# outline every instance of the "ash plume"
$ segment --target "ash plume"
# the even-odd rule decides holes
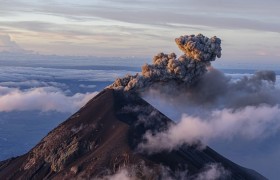
[[[116,79],[114,83],[107,88],[118,90],[129,91],[142,91],[147,88],[157,83],[166,83],[173,82],[177,84],[182,84],[186,86],[190,86],[203,76],[207,72],[207,68],[210,64],[210,62],[215,60],[217,56],[219,59],[221,56],[221,40],[215,36],[211,38],[206,37],[201,34],[196,35],[198,36],[192,35],[188,36],[188,35],[177,38],[175,40],[178,46],[185,54],[177,58],[175,53],[168,54],[160,53],[153,57],[153,65],[145,64],[142,68],[141,74],[132,75],[128,75],[125,77]]]
[[[276,78],[275,72],[271,71],[258,71],[254,74],[250,76],[244,76],[238,80],[234,80],[220,71],[211,67],[205,75],[196,83],[189,88],[184,88],[176,87],[176,90],[170,86],[155,86],[146,91],[141,94],[147,101],[158,100],[155,104],[151,103],[167,116],[180,115],[172,119],[178,122],[174,125],[170,125],[166,131],[154,133],[148,132],[143,136],[144,142],[139,144],[138,148],[143,151],[151,153],[160,152],[164,150],[169,151],[180,148],[183,144],[194,145],[198,142],[202,143],[201,149],[205,145],[216,140],[230,140],[236,138],[248,141],[261,141],[274,136],[280,131],[280,98],[276,95],[280,94],[280,89],[275,86]],[[172,90],[172,94],[168,92]]]
[[[176,42],[179,48],[189,57],[195,60],[200,61],[208,62],[209,61],[213,61],[217,58],[216,57],[220,58],[221,56],[221,48],[220,43],[221,45],[221,40],[215,36],[209,39],[201,34],[196,35],[198,36],[190,35],[186,35],[175,39]]]

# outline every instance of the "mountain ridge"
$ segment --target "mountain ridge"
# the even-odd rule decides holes
[[[264,179],[266,178],[252,170],[240,166],[234,163],[220,155],[208,146],[204,149],[200,150],[195,147],[185,145],[177,150],[167,151],[151,154],[140,151],[136,146],[143,141],[143,135],[148,131],[156,132],[165,130],[172,121],[136,94],[132,93],[127,93],[110,89],[105,89],[88,102],[85,106],[49,133],[33,148],[27,153],[21,156],[0,162],[0,179],[72,179],[70,178],[81,179],[102,178],[115,173],[124,168],[134,167],[136,177],[142,179],[164,179],[161,175],[163,166],[167,168],[163,171],[168,171],[175,179],[177,171],[188,171],[188,176],[193,177],[202,171],[205,165],[213,163],[221,165],[231,174],[229,179]],[[148,174],[146,169],[150,169]]]

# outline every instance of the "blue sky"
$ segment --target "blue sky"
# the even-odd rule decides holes
[[[62,0],[39,1],[31,0],[2,0],[0,10],[0,51],[25,52],[36,52],[42,54],[108,56],[125,56],[150,57],[157,53],[162,51],[167,53],[171,52],[180,53],[174,42],[175,38],[181,35],[202,33],[207,36],[219,36],[222,40],[223,58],[229,60],[252,61],[252,60],[276,62],[280,55],[279,49],[280,45],[280,14],[279,10],[280,2],[275,0],[262,1],[258,0],[250,0],[246,1],[206,0],[199,1],[195,0],[155,0],[151,1],[143,0],[120,0],[116,1],[110,0],[72,0],[71,2]]]

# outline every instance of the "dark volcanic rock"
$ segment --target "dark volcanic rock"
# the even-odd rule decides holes
[[[136,95],[107,89],[101,92],[76,113],[63,123],[53,130],[38,144],[26,154],[0,162],[0,179],[84,179],[101,178],[109,174],[112,174],[123,168],[133,168],[135,176],[141,179],[163,179],[162,171],[168,171],[169,175],[175,178],[177,172],[188,170],[188,177],[195,177],[194,175],[199,172],[209,163],[217,163],[224,167],[231,175],[226,179],[266,179],[254,171],[244,168],[234,163],[223,157],[207,146],[204,150],[198,150],[198,148],[185,146],[171,152],[163,152],[151,155],[137,151],[137,144],[142,141],[142,136],[147,130],[154,131],[160,131],[165,130],[168,124],[173,122],[142,99]]]

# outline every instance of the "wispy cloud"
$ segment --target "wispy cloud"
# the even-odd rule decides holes
[[[269,36],[275,38],[280,31],[279,19],[280,15],[278,10],[279,2],[272,0],[265,3],[261,1],[235,1],[230,3],[225,1],[201,1],[187,0],[189,1],[176,0],[171,2],[166,0],[161,1],[157,0],[152,2],[143,0],[133,1],[112,1],[108,0],[104,1],[59,1],[55,0],[46,2],[16,0],[14,1],[4,1],[0,8],[0,13],[4,15],[0,19],[0,28],[14,37],[19,40],[19,44],[26,49],[47,53],[65,54],[104,55],[108,54],[118,56],[124,56],[131,55],[138,56],[156,53],[163,50],[168,51],[174,51],[173,46],[168,44],[178,35],[188,33],[192,33],[196,34],[199,32],[206,34],[217,35],[221,34],[223,40],[227,41],[236,39],[241,35],[251,35],[253,30],[255,38],[262,41],[267,38],[263,36],[263,32],[270,32]],[[239,42],[232,43],[234,47],[240,47],[240,39]],[[270,46],[279,46],[275,43],[271,42]],[[234,34],[233,30],[238,31],[238,35]],[[53,42],[64,42],[59,45]],[[252,51],[256,52],[256,46]],[[251,56],[259,56],[256,53]],[[153,41],[148,41],[153,37]],[[245,42],[244,47],[248,47]],[[255,39],[252,44],[256,43]],[[126,51],[129,47],[130,51]]]
[[[272,0],[268,3],[264,3],[261,1],[235,1],[234,3],[230,3],[223,1],[199,1],[199,2],[191,0],[187,1],[177,0],[172,2],[164,0],[165,1],[155,1],[151,2],[143,1],[137,1],[133,2],[127,1],[116,1],[78,2],[70,3],[54,1],[50,2],[41,2],[41,3],[21,1],[9,2],[4,3],[1,9],[4,11],[6,9],[13,12],[16,9],[23,12],[29,12],[41,14],[51,15],[68,18],[73,20],[77,19],[82,22],[92,23],[92,20],[112,20],[136,24],[157,25],[167,23],[176,23],[198,25],[213,27],[232,28],[237,29],[239,28],[274,31],[279,32],[279,23],[276,21],[272,22],[268,19],[278,17],[279,13],[276,8],[280,3]],[[17,3],[23,4],[14,9],[13,5]],[[260,10],[264,16],[259,16]],[[242,16],[242,14],[249,14],[249,16]],[[162,7],[160,8],[153,8],[155,7]],[[178,11],[171,11],[175,9]],[[52,19],[45,19],[49,21]]]

